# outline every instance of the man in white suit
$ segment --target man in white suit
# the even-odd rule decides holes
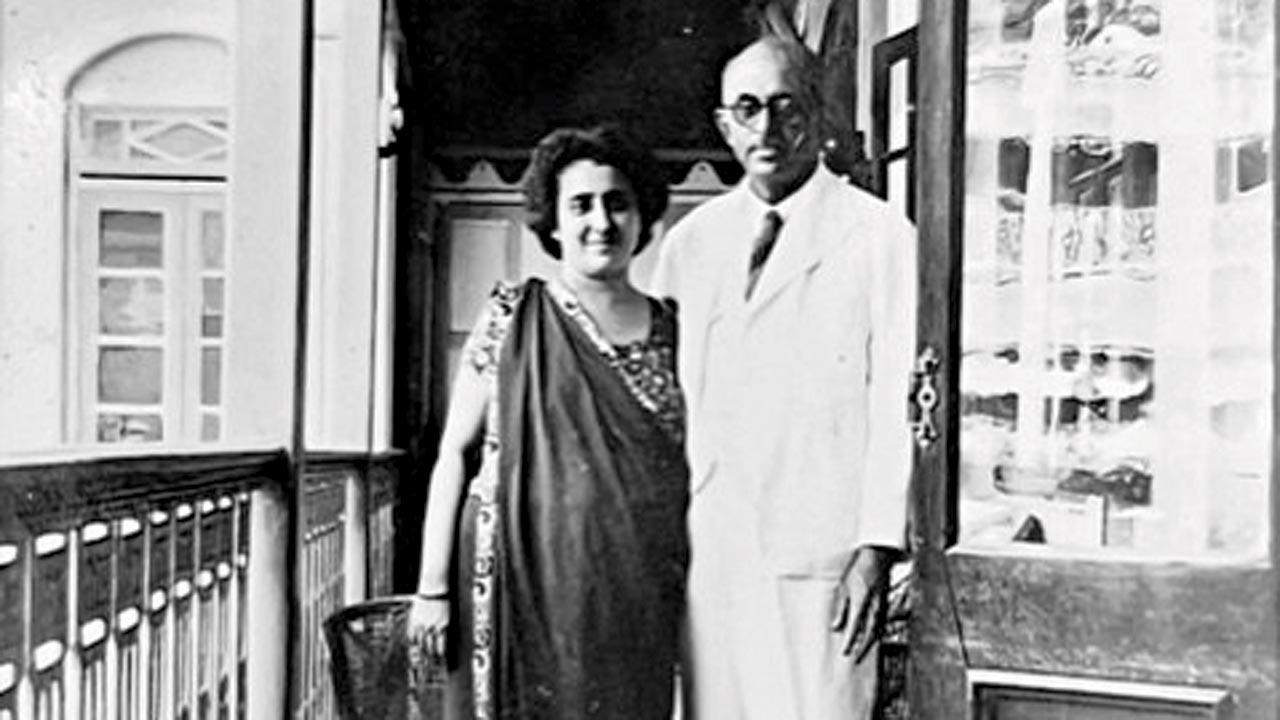
[[[870,717],[874,702],[876,670],[872,648],[884,623],[884,596],[891,564],[903,547],[911,451],[906,409],[910,368],[914,350],[916,258],[914,229],[896,212],[832,174],[820,163],[819,102],[814,58],[798,44],[767,37],[741,52],[725,66],[717,125],[746,173],[740,185],[694,210],[671,230],[659,258],[654,290],[678,299],[680,310],[679,368],[689,407],[688,442],[693,488],[689,519],[691,540],[686,711],[697,720],[843,720]]]

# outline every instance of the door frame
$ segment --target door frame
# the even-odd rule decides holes
[[[982,667],[999,653],[981,652],[981,640],[1015,637],[1001,635],[999,627],[974,628],[975,606],[1034,589],[1031,582],[1018,582],[1019,573],[1055,573],[1065,576],[1059,588],[1069,600],[1103,589],[1112,592],[1128,587],[1156,592],[1175,587],[1184,592],[1176,604],[1212,603],[1216,598],[1246,593],[1253,603],[1239,605],[1255,615],[1254,633],[1269,627],[1269,636],[1224,638],[1207,645],[1212,661],[1235,649],[1244,657],[1234,661],[1242,668],[1259,661],[1270,667],[1271,692],[1274,697],[1280,642],[1280,526],[1280,487],[1276,487],[1280,463],[1280,401],[1273,401],[1269,566],[1215,565],[1208,563],[1144,563],[1098,557],[1045,559],[1031,554],[981,556],[971,552],[952,552],[958,533],[960,299],[963,255],[965,140],[964,135],[968,0],[941,3],[924,1],[920,3],[917,127],[917,224],[921,250],[920,289],[919,351],[932,348],[942,360],[930,382],[938,392],[932,420],[940,433],[927,447],[917,447],[911,529],[916,579],[910,635],[912,646],[908,686],[911,708],[926,718],[931,710],[967,707],[971,717],[976,717],[978,694],[987,680],[1002,678],[1015,686],[1019,679]],[[1067,666],[1085,643],[1098,642],[1098,628],[1087,628],[1073,637],[1050,635],[1039,638],[1058,648]],[[1231,698],[1210,689],[1187,701],[1207,713],[1231,714]],[[1211,618],[1189,618],[1169,637],[1175,646],[1186,638],[1218,629]],[[1272,144],[1273,237],[1280,238],[1280,160]],[[1117,684],[1099,675],[1070,690],[1078,695],[1103,695]],[[1280,311],[1280,253],[1273,253],[1273,307]],[[1273,332],[1273,388],[1280,388],[1280,333]],[[963,597],[966,586],[995,585],[984,597]],[[965,629],[977,629],[979,644],[966,643]],[[1135,610],[1117,614],[1142,623],[1143,614]],[[1030,601],[1040,609],[1057,607],[1041,597]],[[1249,695],[1242,703],[1258,712],[1257,696]],[[1276,90],[1280,98],[1280,56],[1277,52]],[[1182,686],[1168,685],[1169,698]],[[1053,674],[1035,676],[1052,683]],[[1212,678],[1206,684],[1221,685],[1221,678]],[[1160,688],[1159,680],[1142,686]],[[1066,603],[1057,612],[1070,612]]]
[[[926,448],[917,443],[914,467],[910,540],[914,556],[915,592],[909,635],[911,646],[907,685],[910,708],[961,707],[965,701],[966,685],[963,642],[947,642],[957,621],[949,612],[953,598],[932,596],[928,589],[948,587],[946,549],[955,541],[957,529],[955,474],[959,458],[959,364],[947,360],[960,357],[959,306],[962,252],[965,90],[962,69],[965,65],[968,0],[933,2],[921,0],[917,34],[916,177],[916,221],[920,251],[919,306],[930,310],[920,314],[917,327],[918,355],[930,347],[942,358],[932,382],[938,391],[932,417],[939,434]]]

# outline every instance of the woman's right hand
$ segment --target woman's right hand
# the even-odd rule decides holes
[[[438,661],[443,660],[446,652],[450,610],[448,598],[424,598],[416,595],[412,601],[407,626],[410,643],[426,651],[430,659]]]

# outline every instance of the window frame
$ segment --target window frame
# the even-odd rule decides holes
[[[164,219],[161,277],[164,284],[164,327],[157,339],[119,336],[120,345],[162,347],[161,439],[146,444],[163,447],[206,445],[226,437],[225,407],[228,351],[226,319],[228,273],[230,266],[228,203],[229,134],[224,133],[218,161],[202,157],[188,163],[172,157],[167,161],[93,158],[90,133],[95,120],[105,118],[128,122],[142,120],[172,126],[186,123],[205,128],[216,122],[227,128],[227,111],[219,109],[74,105],[70,108],[68,180],[67,267],[67,387],[73,389],[66,399],[69,438],[77,444],[100,446],[119,444],[98,439],[98,413],[116,408],[125,413],[135,406],[104,404],[98,398],[98,352],[106,336],[100,329],[99,279],[104,277],[99,260],[98,213],[107,208],[160,213]],[[203,214],[213,209],[223,216],[222,268],[206,269],[203,260]],[[218,338],[205,338],[202,333],[205,278],[222,279],[222,330]],[[203,404],[202,374],[204,349],[212,346],[221,350],[217,405]],[[217,437],[202,440],[202,416],[207,413],[218,417]],[[106,276],[157,276],[154,272],[111,269]]]

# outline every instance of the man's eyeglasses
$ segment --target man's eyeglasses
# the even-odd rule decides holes
[[[787,94],[774,95],[763,101],[754,95],[743,94],[733,103],[719,108],[726,112],[741,126],[758,133],[765,129],[765,114],[763,110],[768,109],[768,116],[787,130],[794,131],[801,128],[806,118],[806,112],[801,102],[791,95]]]

